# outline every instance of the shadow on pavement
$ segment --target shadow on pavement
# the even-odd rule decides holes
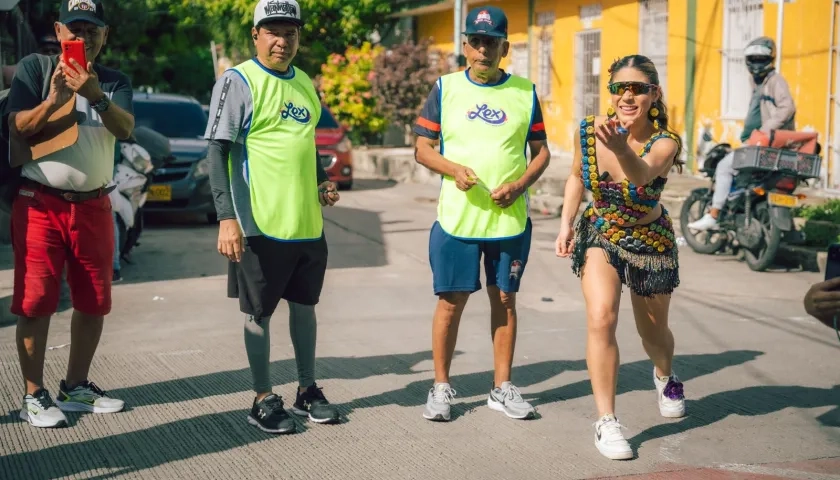
[[[181,402],[252,390],[252,381],[249,368],[238,369],[185,378],[181,378],[128,388],[108,390],[114,397],[123,399],[132,407]],[[413,370],[414,365],[432,358],[432,351],[423,351],[407,354],[399,354],[359,357],[325,357],[316,359],[316,373],[319,381],[331,379],[349,379],[354,380],[383,375],[407,375],[420,373],[424,370]],[[271,362],[270,372],[272,385],[281,385],[297,382],[297,367],[294,358]],[[456,356],[463,353],[456,350]]]
[[[393,180],[383,179],[355,178],[352,189],[354,191],[358,191],[377,190],[391,188],[397,185],[397,182]],[[340,194],[344,194],[343,190]]]
[[[58,478],[73,477],[84,474],[84,478],[112,478],[202,455],[225,451],[266,441],[270,436],[247,424],[245,420],[246,410],[199,415],[148,428],[100,438],[43,448],[33,451],[0,457],[0,470],[7,472],[15,472],[19,474],[18,478]],[[274,465],[283,472],[284,460],[279,457]],[[295,456],[289,456],[287,461],[294,461]]]
[[[85,478],[110,478],[210,453],[226,451],[242,446],[266,441],[272,437],[250,426],[244,421],[248,410],[246,404],[240,410],[200,415],[126,433],[39,449],[34,451],[0,457],[0,471],[26,473],[21,478],[60,478],[98,471],[99,475]],[[142,406],[180,402],[251,390],[250,372],[247,368],[108,391],[115,397],[124,399],[130,409]],[[412,369],[417,363],[431,359],[431,350],[412,353],[363,357],[330,357],[317,359],[318,380],[333,379],[358,379],[387,374],[406,375],[424,372]],[[297,381],[295,360],[290,359],[272,362],[272,383],[278,385]],[[19,422],[16,410],[3,417],[1,422]],[[78,418],[77,414],[69,416],[68,420],[72,426]],[[298,421],[299,432],[305,430],[307,425]],[[277,459],[279,471],[283,471],[283,459]],[[113,473],[101,473],[107,469],[113,469]],[[463,352],[455,351],[456,357]]]
[[[150,215],[140,240],[140,245],[133,250],[129,263],[123,262],[121,270],[123,281],[116,285],[222,275],[227,275],[227,261],[217,251],[218,225],[208,225],[203,219],[194,216],[154,214]],[[378,213],[354,208],[335,206],[325,210],[325,230],[330,250],[328,268],[358,268],[383,266],[387,264],[381,221]]]
[[[200,415],[130,432],[0,457],[0,469],[24,473],[26,478],[55,478],[97,473],[96,478],[111,478],[210,453],[221,452],[265,441],[271,437],[246,424],[246,408],[240,410]],[[759,386],[717,393],[689,403],[689,417],[680,422],[657,425],[635,436],[630,441],[636,445],[648,440],[712,424],[732,414],[756,416],[776,412],[788,407],[805,408],[836,406],[840,403],[840,386],[827,389],[787,386]],[[117,390],[113,393],[125,399],[133,406],[175,402],[247,390],[251,387],[247,369],[232,371]],[[361,378],[382,374],[413,374],[412,366],[430,357],[430,352],[355,358],[322,358],[318,366],[321,378]],[[753,360],[763,352],[742,350],[711,354],[677,356],[675,363],[684,379],[689,379]],[[431,380],[411,382],[406,388],[356,400],[340,406],[345,415],[349,410],[387,404],[418,407],[424,403]],[[544,381],[564,371],[586,369],[584,360],[550,361],[514,367],[513,377],[518,385],[527,386]],[[650,361],[640,361],[621,366],[619,393],[652,389]],[[590,395],[589,380],[525,396],[538,405]],[[452,383],[461,396],[482,395],[489,389],[493,373],[489,371],[452,377]],[[295,370],[293,359],[272,364],[275,375],[281,370],[287,375],[279,381],[286,382],[293,378]],[[837,408],[817,419],[826,425],[840,426],[840,416]],[[453,405],[453,413],[458,416],[486,402]],[[284,470],[284,458],[276,458],[276,468]]]
[[[683,380],[714,373],[726,367],[742,364],[753,360],[764,353],[759,351],[738,350],[714,354],[701,354],[676,356],[674,360],[674,368]],[[431,381],[425,380],[411,383],[404,388],[371,397],[358,399],[342,407],[343,412],[347,413],[356,408],[364,408],[386,404],[395,404],[401,406],[420,406],[425,404],[427,391],[432,385]],[[543,382],[565,371],[580,371],[587,370],[585,360],[568,360],[566,361],[549,361],[513,367],[511,378],[518,388],[522,388]],[[652,372],[652,363],[648,360],[644,360],[620,365],[617,394],[653,389]],[[532,394],[522,394],[535,407],[563,400],[568,400],[591,395],[591,385],[588,379],[582,381]],[[488,394],[493,380],[493,370],[463,375],[453,376],[450,383],[460,397],[469,397]],[[486,398],[478,401],[463,403],[455,401],[452,406],[452,415],[457,417],[486,404]]]
[[[819,388],[795,386],[755,386],[715,393],[697,400],[687,400],[686,405],[688,416],[677,423],[662,423],[637,434],[628,440],[635,449],[647,441],[681,433],[697,428],[701,428],[722,420],[731,415],[750,416],[767,415],[790,407],[803,409],[825,407],[835,407],[816,419],[823,425],[831,427],[840,427],[840,384],[830,388]]]

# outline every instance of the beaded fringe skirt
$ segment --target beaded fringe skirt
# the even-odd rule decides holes
[[[650,297],[661,294],[671,294],[679,284],[678,246],[670,241],[670,248],[663,248],[661,252],[655,248],[639,248],[628,242],[614,243],[601,231],[595,226],[585,212],[576,223],[574,249],[572,253],[572,270],[579,278],[582,274],[586,258],[586,251],[590,248],[601,248],[605,253],[609,264],[616,269],[622,284],[626,285],[634,294],[644,297]],[[673,228],[666,212],[662,212],[664,218],[654,223],[667,224],[670,233],[669,237],[673,238]],[[647,226],[627,227],[629,238],[639,237],[639,231]]]

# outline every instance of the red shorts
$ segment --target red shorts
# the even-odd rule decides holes
[[[27,317],[48,316],[54,314],[58,307],[61,278],[65,265],[74,309],[88,315],[107,315],[111,308],[112,263],[114,244],[114,233],[110,199],[107,195],[82,202],[71,203],[55,195],[34,190],[23,186],[15,199],[12,210],[11,225],[15,269],[13,297],[10,310],[13,314]]]

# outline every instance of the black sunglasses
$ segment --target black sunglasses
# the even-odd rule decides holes
[[[482,46],[489,48],[496,48],[502,43],[503,39],[499,37],[492,36],[486,35],[469,35],[467,38],[467,42],[472,48],[478,49]]]
[[[608,89],[611,94],[623,96],[625,91],[629,90],[633,96],[648,94],[653,90],[655,91],[658,87],[657,85],[641,82],[634,82],[615,82],[608,85]]]

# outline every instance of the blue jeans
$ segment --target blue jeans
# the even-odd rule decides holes
[[[119,231],[117,221],[117,213],[113,212],[114,237],[115,241],[114,246],[113,264],[113,268],[116,272],[120,270],[120,244]]]

